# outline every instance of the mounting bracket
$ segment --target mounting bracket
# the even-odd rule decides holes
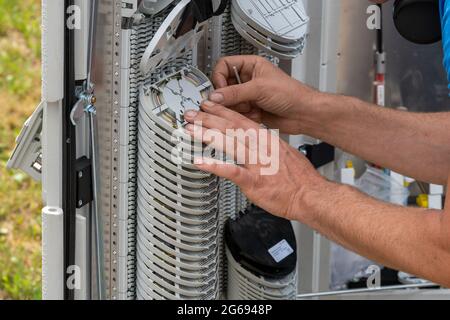
[[[16,146],[7,164],[7,168],[12,169],[19,169],[30,175],[35,180],[40,181],[42,174],[42,148],[41,137],[43,118],[43,107],[44,103],[40,103],[30,118],[26,121],[20,134],[16,140]]]

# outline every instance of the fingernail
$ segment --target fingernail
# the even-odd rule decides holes
[[[218,103],[222,103],[224,100],[224,95],[221,93],[215,92],[211,94],[209,98],[212,102]]]
[[[208,107],[214,107],[216,104],[214,102],[207,100],[206,99],[203,103],[203,106],[210,108]]]
[[[185,113],[185,118],[189,118],[191,119],[195,118],[198,114],[198,112],[194,110],[190,110]]]
[[[195,126],[192,124],[188,124],[185,126],[185,130],[192,132],[194,132]]]

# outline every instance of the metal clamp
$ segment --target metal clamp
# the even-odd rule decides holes
[[[73,108],[71,114],[71,120],[73,125],[76,126],[80,119],[83,118],[87,111],[89,113],[92,108],[95,110],[94,104],[96,103],[96,98],[93,93],[87,93],[83,92],[78,95],[79,99]]]

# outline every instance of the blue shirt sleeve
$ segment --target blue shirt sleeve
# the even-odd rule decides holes
[[[450,0],[440,0],[440,8],[442,28],[442,39],[444,55],[444,66],[447,72],[448,80],[448,86],[450,91]]]

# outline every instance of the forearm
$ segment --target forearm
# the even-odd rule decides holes
[[[330,182],[325,182],[320,186],[314,187],[298,195],[294,201],[298,211],[296,218],[332,240],[372,260],[395,269],[404,271],[450,287],[450,226],[447,213],[442,212],[401,207],[379,202],[361,193],[355,189],[345,186],[340,186]]]
[[[319,96],[317,100],[310,103],[315,107],[302,109],[300,126],[303,133],[320,139],[371,162],[422,181],[442,184],[446,183],[450,167],[450,113],[428,114],[409,113],[375,106],[354,98],[324,94]]]

